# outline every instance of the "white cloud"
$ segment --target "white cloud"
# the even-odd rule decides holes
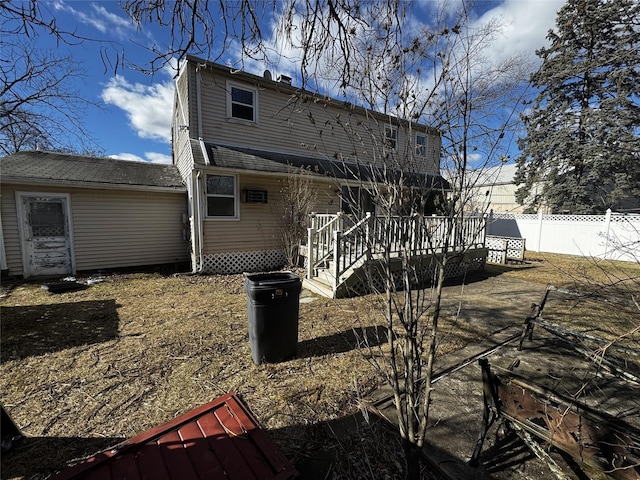
[[[171,139],[171,121],[174,92],[174,84],[172,80],[146,85],[139,83],[131,83],[121,75],[117,75],[109,80],[102,92],[101,97],[104,102],[122,109],[126,114],[132,127],[140,138],[157,140],[169,143]]]
[[[173,161],[171,156],[169,155],[159,153],[155,152],[145,152],[145,155],[148,160],[149,161],[153,163],[170,164],[172,164]]]
[[[164,154],[156,152],[145,152],[145,159],[139,156],[131,153],[124,153],[109,155],[109,158],[132,161],[146,162],[164,164],[172,164],[172,160],[171,156]]]
[[[91,4],[91,9],[87,11],[78,10],[62,0],[57,0],[51,4],[55,11],[62,11],[70,14],[79,22],[97,30],[102,33],[107,33],[122,38],[128,34],[136,31],[136,24],[127,17],[118,15],[110,12],[102,6]]]
[[[505,0],[497,2],[482,3],[470,25],[472,31],[490,22],[497,21],[503,27],[484,54],[483,62],[486,66],[495,65],[515,57],[522,57],[533,65],[539,64],[534,52],[547,44],[546,35],[549,29],[554,28],[557,12],[565,2],[564,0]],[[299,70],[301,63],[301,34],[304,22],[298,12],[291,16],[292,27],[290,31],[293,40],[289,42],[281,24],[282,19],[276,14],[268,28],[264,28],[264,47],[269,57],[266,62],[243,58],[242,69],[258,74],[267,66],[276,75],[282,73],[290,76],[299,81]],[[405,32],[418,31],[429,24],[439,8],[444,8],[446,16],[453,17],[463,0],[448,0],[442,3],[430,0],[416,3],[404,26]],[[320,82],[319,88],[325,93],[335,97],[340,95],[339,82],[327,79],[314,79]],[[336,60],[328,57],[319,59],[317,64],[311,65],[311,70],[330,71]],[[237,60],[242,58],[241,45],[231,42],[230,57]],[[281,11],[286,11],[286,5],[283,4]],[[239,62],[233,66],[240,67]]]
[[[524,55],[533,61],[538,61],[535,55],[536,50],[548,44],[546,37],[549,30],[554,28],[557,12],[565,2],[561,0],[507,0],[487,11],[476,21],[476,25],[482,25],[495,18],[501,21],[504,31],[492,42],[492,60],[497,63],[502,60],[518,55]]]

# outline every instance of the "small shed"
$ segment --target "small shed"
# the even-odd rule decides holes
[[[55,152],[27,151],[0,158],[0,262],[3,275],[30,277],[69,275],[78,272],[187,262],[189,258],[188,236],[187,191],[176,166],[68,154]]]

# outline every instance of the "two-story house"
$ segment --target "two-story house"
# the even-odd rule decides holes
[[[284,254],[278,233],[282,185],[288,175],[295,175],[303,168],[312,175],[311,187],[316,193],[315,213],[333,216],[343,211],[364,216],[366,210],[375,213],[375,199],[369,185],[386,182],[393,175],[405,174],[407,184],[426,185],[435,193],[447,188],[447,184],[440,175],[440,137],[438,131],[426,126],[407,122],[298,88],[286,77],[273,78],[269,70],[258,76],[189,56],[177,76],[172,131],[174,161],[187,185],[190,209],[192,263],[195,271],[227,273],[273,269],[284,265]],[[357,198],[357,205],[348,205],[347,198]]]

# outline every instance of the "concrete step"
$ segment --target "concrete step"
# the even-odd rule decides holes
[[[334,293],[332,288],[328,285],[316,279],[308,279],[304,278],[303,281],[303,287],[317,294],[327,298],[334,298]]]

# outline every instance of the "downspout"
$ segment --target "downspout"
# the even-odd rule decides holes
[[[196,259],[195,264],[195,273],[202,273],[204,269],[203,255],[203,231],[201,221],[202,217],[201,212],[201,194],[200,189],[201,181],[200,183],[201,170],[195,170],[196,173],[195,178],[192,174],[194,205],[194,238],[196,239],[197,243],[195,250]]]

